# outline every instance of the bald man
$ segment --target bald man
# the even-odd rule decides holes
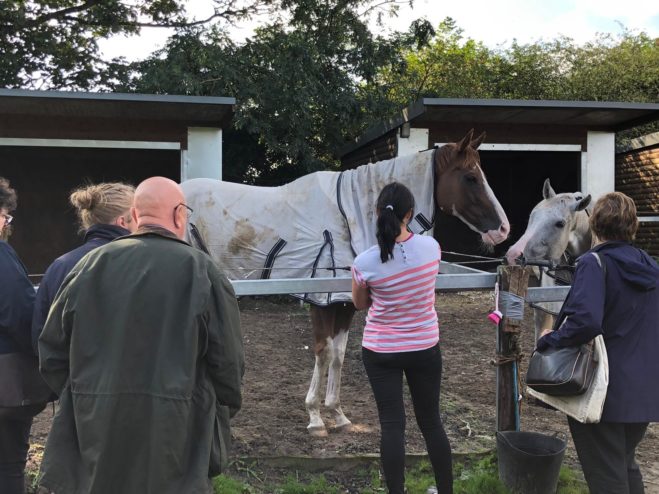
[[[212,493],[210,478],[218,474],[226,463],[229,444],[229,420],[240,408],[244,358],[238,308],[232,287],[209,256],[183,241],[190,209],[179,186],[168,178],[154,177],[143,181],[136,189],[132,215],[138,226],[137,232],[96,249],[82,259],[65,279],[51,310],[38,344],[42,377],[60,397],[60,409],[53,422],[42,462],[41,491],[58,494],[81,493],[87,494]]]

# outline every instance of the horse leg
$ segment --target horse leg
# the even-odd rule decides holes
[[[340,399],[340,394],[342,370],[349,333],[349,327],[355,312],[354,306],[350,303],[344,303],[340,304],[336,304],[332,307],[335,311],[333,319],[333,328],[332,338],[330,346],[330,361],[326,394],[325,406],[329,408],[332,412],[334,417],[336,430],[347,431],[352,430],[352,423],[345,416],[342,410]]]
[[[332,314],[327,307],[318,307],[311,304],[311,318],[314,341],[315,364],[311,383],[305,401],[305,405],[310,417],[310,421],[307,427],[308,431],[312,436],[321,437],[327,436],[327,431],[320,414],[321,390],[330,361],[331,341]]]

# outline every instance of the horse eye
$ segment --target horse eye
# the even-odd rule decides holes
[[[557,228],[561,228],[565,227],[566,223],[564,220],[560,220],[555,223],[555,225]]]
[[[466,174],[465,179],[469,184],[476,184],[478,181],[477,177],[474,175],[467,175]]]

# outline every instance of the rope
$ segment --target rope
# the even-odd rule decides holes
[[[496,366],[504,365],[516,362],[521,362],[523,355],[520,351],[516,353],[508,356],[496,355],[490,360],[490,364]]]
[[[445,254],[460,255],[458,256],[468,257],[476,259],[480,259],[500,262],[503,260],[500,258],[496,258],[477,255],[471,254],[462,253],[451,251],[442,250],[442,253]]]

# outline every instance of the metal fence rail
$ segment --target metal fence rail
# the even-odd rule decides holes
[[[230,280],[237,296],[318,293],[351,292],[351,279],[347,277],[336,278],[330,277],[320,278],[252,280]],[[437,276],[435,286],[438,291],[459,291],[494,290],[497,274],[448,263],[442,263],[440,267],[441,274]],[[528,303],[563,301],[569,290],[569,285],[559,287],[532,287],[528,289],[526,299]]]

